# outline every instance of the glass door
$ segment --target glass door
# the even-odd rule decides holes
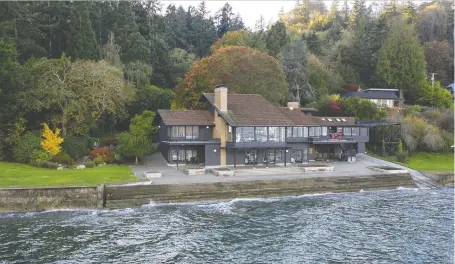
[[[306,149],[303,149],[303,153],[302,162],[308,162],[308,148],[304,148]]]
[[[274,150],[266,150],[265,153],[266,155],[264,157],[263,163],[266,164],[268,159],[268,163],[273,164],[275,164],[276,160],[276,151]]]
[[[245,151],[245,164],[257,164],[256,159],[257,161],[257,151],[255,150],[247,150],[249,151]]]

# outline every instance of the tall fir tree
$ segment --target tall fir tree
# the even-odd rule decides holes
[[[269,55],[276,57],[284,46],[289,42],[286,32],[286,27],[284,23],[279,21],[277,21],[267,32],[266,39],[265,37],[266,45],[267,50],[268,48]]]

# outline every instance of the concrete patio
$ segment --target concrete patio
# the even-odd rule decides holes
[[[180,184],[203,183],[228,182],[237,181],[248,181],[282,179],[313,178],[323,177],[358,176],[379,175],[380,173],[369,168],[371,166],[388,166],[407,169],[419,187],[436,187],[437,185],[434,181],[417,171],[392,163],[358,153],[356,162],[352,163],[344,162],[312,162],[309,164],[331,164],[334,168],[334,172],[303,172],[302,168],[289,163],[286,167],[278,165],[271,165],[268,169],[264,166],[251,167],[237,166],[234,176],[219,176],[209,173],[202,175],[194,175],[190,176],[185,173],[185,166],[179,166],[179,169],[175,166],[168,166],[167,163],[160,153],[156,153],[151,156],[145,157],[143,166],[132,166],[131,169],[137,177],[145,180],[144,171],[158,171],[162,173],[162,177],[153,179],[151,183],[155,185],[166,184]],[[227,167],[234,169],[231,165]]]

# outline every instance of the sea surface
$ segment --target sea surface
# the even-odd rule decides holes
[[[453,189],[399,189],[390,191],[363,192],[344,194],[332,194],[263,199],[237,199],[227,202],[161,205],[147,205],[140,208],[116,210],[77,210],[16,214],[0,214],[0,263],[287,263],[453,263],[454,247],[453,237],[454,229]]]

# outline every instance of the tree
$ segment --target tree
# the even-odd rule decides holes
[[[405,20],[406,18],[407,23],[412,24],[416,23],[417,19],[417,12],[416,7],[413,1],[411,0],[407,0],[406,4],[402,12],[404,15]]]
[[[359,25],[360,20],[366,15],[367,11],[367,9],[365,5],[365,0],[354,0],[354,1],[350,16],[350,23],[351,28],[354,28]]]
[[[115,44],[115,39],[114,34],[113,32],[109,32],[109,36],[107,44],[102,47],[102,59],[106,61],[112,65],[120,69],[122,68],[122,63],[120,57],[120,52],[121,48],[119,45]]]
[[[71,57],[79,59],[98,59],[100,54],[97,43],[95,38],[95,34],[92,28],[90,19],[89,14],[89,9],[92,3],[74,2],[71,7],[71,13],[69,19],[69,26],[67,48],[67,52]]]
[[[78,61],[71,63],[70,59],[63,54],[60,59],[51,59],[41,58],[40,60],[32,61],[28,64],[32,75],[26,82],[27,89],[21,93],[19,102],[29,111],[37,111],[50,110],[55,111],[55,123],[62,128],[63,137],[68,133],[75,134],[86,134],[88,129],[93,126],[104,113],[109,113],[117,116],[122,114],[126,103],[132,100],[134,92],[130,84],[125,82],[121,70],[110,65],[104,61],[95,62],[89,61]]]
[[[253,48],[265,52],[266,50],[265,43],[260,39],[254,38],[254,34],[249,32],[246,30],[239,30],[235,31],[231,31],[224,34],[222,38],[220,38],[217,42],[212,45],[211,49],[211,53],[213,53],[220,48],[230,46],[245,46]]]
[[[217,22],[217,34],[220,39],[225,33],[229,31],[236,30],[244,29],[244,25],[242,20],[240,16],[237,14],[236,16],[232,11],[232,7],[228,4],[230,3],[227,3],[216,13],[215,18]]]
[[[302,36],[302,40],[305,40],[307,44],[308,48],[312,53],[316,55],[320,55],[322,51],[321,47],[322,43],[319,39],[314,30],[312,30],[308,37],[305,37],[305,35]]]
[[[141,61],[136,61],[128,63],[124,67],[124,69],[125,79],[134,84],[137,89],[140,89],[146,87],[150,84],[150,79],[152,75],[153,70],[151,66]]]
[[[444,41],[440,42],[436,41],[426,42],[424,46],[424,51],[426,59],[427,67],[427,71],[430,73],[436,73],[436,79],[440,81],[443,86],[446,86],[453,82],[454,70],[454,59],[453,46],[450,45],[448,41]]]
[[[265,38],[266,43],[266,47],[269,51],[269,55],[276,57],[284,46],[288,43],[288,39],[286,33],[286,28],[285,24],[279,21],[278,21],[267,31],[266,40]]]
[[[156,128],[152,124],[155,117],[155,113],[151,111],[147,110],[144,110],[141,115],[137,114],[131,119],[130,127],[129,125],[129,131],[132,135],[136,136],[140,136],[149,137],[152,133],[156,133]]]
[[[42,136],[43,138],[40,144],[43,150],[53,156],[57,155],[61,150],[61,146],[59,146],[63,143],[64,139],[59,135],[60,133],[60,129],[56,128],[54,133],[46,124],[43,125]]]
[[[173,92],[168,89],[163,89],[152,85],[148,85],[148,86],[138,89],[136,95],[134,102],[129,106],[128,111],[131,114],[141,113],[146,110],[156,111],[158,109],[169,109],[171,106],[171,101],[173,97]]]
[[[276,59],[266,54],[251,48],[238,46],[233,46],[220,49],[210,56],[202,59],[197,63],[193,64],[183,80],[178,85],[174,102],[177,107],[183,107],[188,109],[202,107],[198,101],[203,92],[213,92],[214,86],[218,84],[226,84],[229,88],[229,92],[240,93],[254,93],[263,95],[267,100],[277,104],[283,102],[288,93],[284,72],[281,66]]]
[[[14,48],[14,43],[10,41],[0,37],[0,105],[2,105],[0,112],[0,124],[4,123],[3,122],[12,120],[12,116],[15,103],[15,94],[17,91],[17,76],[19,69],[20,65],[16,62],[17,54]]]
[[[306,47],[303,41],[296,41],[291,44],[287,45],[283,50],[280,55],[282,61],[283,67],[286,77],[286,79],[292,99],[297,100],[303,105],[310,102],[314,100],[316,96],[314,89],[309,83],[308,75],[307,70],[307,60],[308,52]]]
[[[189,71],[190,67],[193,63],[197,61],[197,59],[195,55],[191,53],[189,53],[182,49],[179,48],[175,48],[170,54],[170,65],[171,69],[170,70],[172,87],[175,87],[178,83],[185,73]]]
[[[437,2],[435,2],[430,5],[426,7],[418,13],[418,27],[420,38],[422,42],[426,42],[434,40],[444,40],[447,36],[448,14],[445,10],[443,6]]]
[[[340,90],[342,86],[343,82],[342,78],[338,74],[328,67],[315,56],[311,54],[308,58],[308,69],[307,67],[309,82],[315,91],[316,98],[320,99],[325,95],[332,94]]]
[[[400,98],[404,94],[407,101],[414,104],[419,98],[426,81],[425,60],[423,51],[415,34],[411,25],[407,25],[404,21],[393,25],[390,30],[388,35],[379,53],[379,57],[377,67],[378,76],[390,87],[397,87],[400,91]]]

